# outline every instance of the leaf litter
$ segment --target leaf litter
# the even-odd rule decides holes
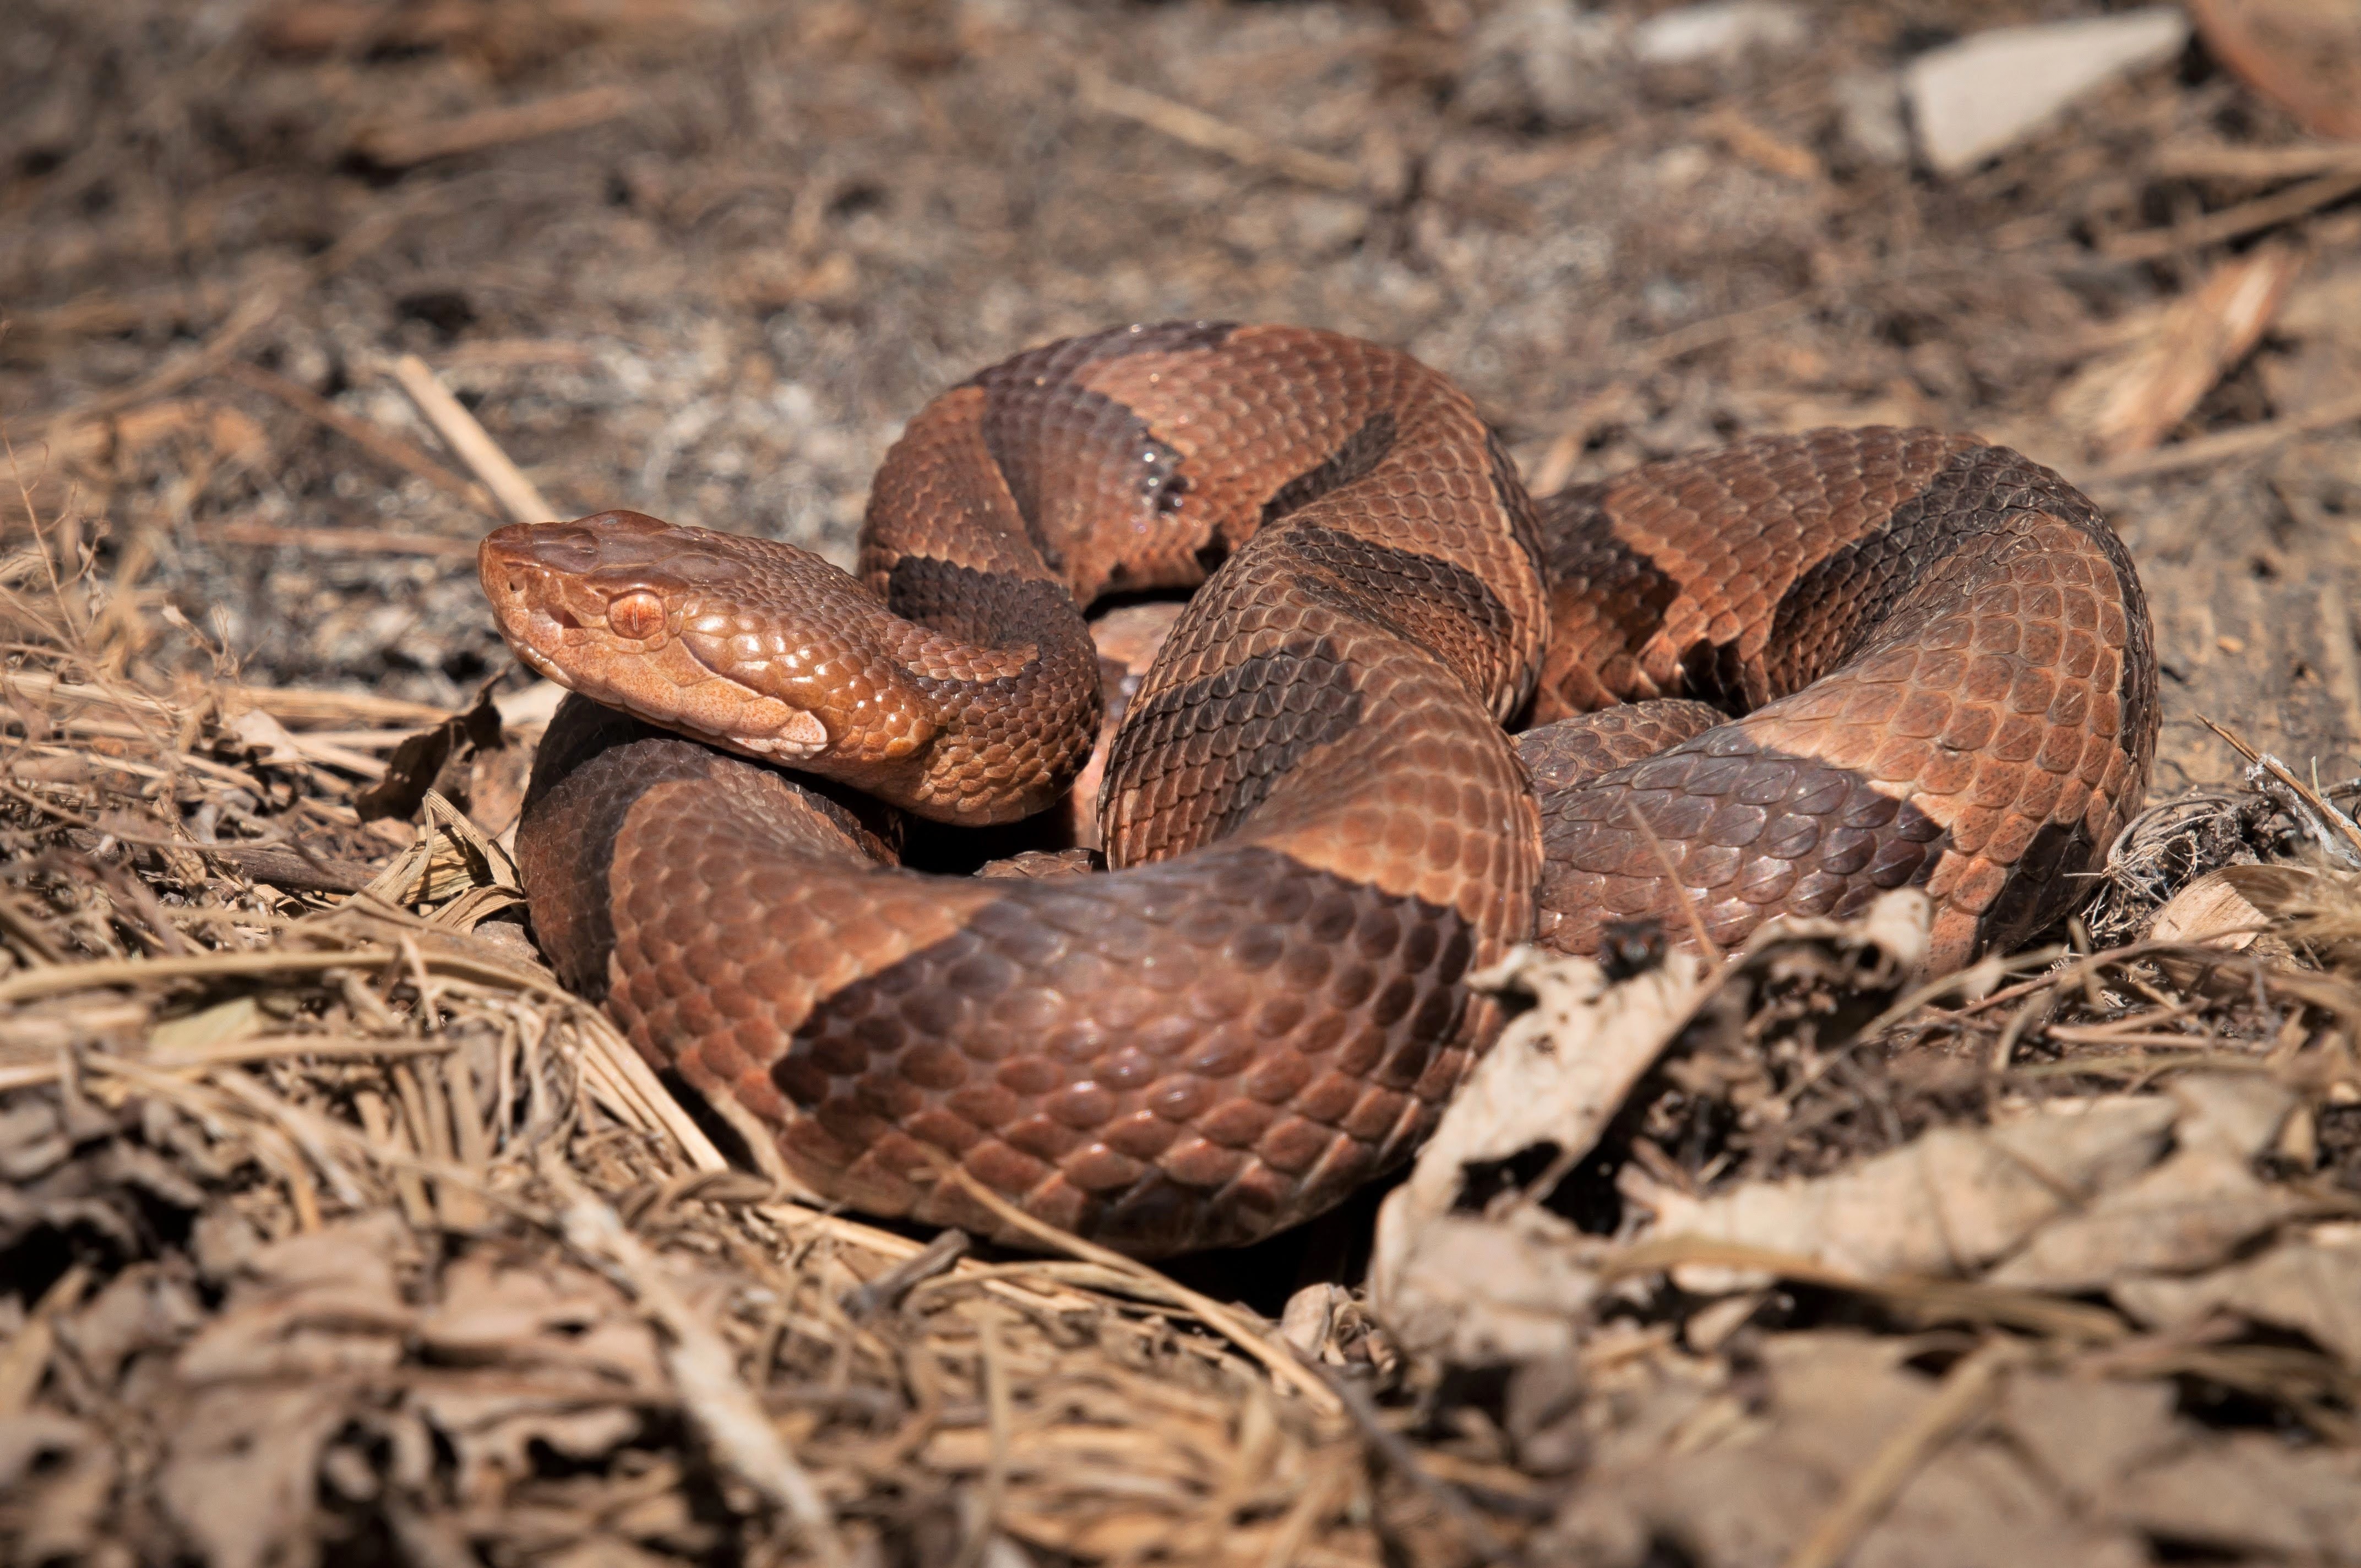
[[[564,995],[533,957],[503,845],[427,782],[397,843],[346,804],[374,786],[311,760],[300,728],[240,725],[234,688],[169,699],[113,685],[61,639],[11,696],[43,717],[123,715],[90,775],[14,797],[0,1060],[0,1245],[14,1280],[0,1358],[0,1542],[23,1561],[173,1554],[245,1568],[383,1552],[430,1562],[913,1561],[1428,1561],[2141,1563],[2190,1549],[2257,1561],[2351,1561],[2361,1365],[2361,1170],[2351,1028],[2361,1014],[2361,890],[2289,813],[2339,808],[2268,786],[2218,803],[2208,852],[2138,862],[2145,831],[2196,842],[2187,810],[2158,806],[2127,836],[2103,918],[2142,928],[2230,868],[2272,891],[2175,916],[2172,939],[2050,948],[1919,986],[1925,900],[1900,891],[1850,922],[1791,922],[1723,959],[1644,949],[1625,969],[1521,955],[1484,979],[1521,1010],[1378,1216],[1370,1267],[1305,1286],[1275,1321],[1091,1248],[1041,1259],[924,1245],[739,1169],[598,1015]],[[433,772],[524,745],[482,704],[423,730]],[[370,868],[352,892],[250,872],[252,844]],[[2260,913],[2268,945],[2223,945]],[[61,880],[63,858],[115,874]]]

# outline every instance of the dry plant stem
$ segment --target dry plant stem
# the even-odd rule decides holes
[[[1965,969],[1930,980],[1902,997],[1860,1031],[1857,1039],[1870,1040],[1909,1017],[1914,1013],[1940,997],[2015,969],[2037,967],[2053,961],[2070,951],[2063,947],[2050,946],[2016,954],[1999,959],[1987,959]]]
[[[51,942],[46,930],[11,890],[0,885],[0,932],[19,944],[36,963],[57,964],[68,961],[66,956]]]
[[[624,1228],[611,1208],[593,1196],[560,1162],[544,1160],[542,1171],[565,1201],[561,1230],[568,1245],[629,1291],[669,1342],[669,1359],[686,1404],[720,1459],[788,1517],[821,1563],[840,1568],[851,1560],[824,1498],[785,1444],[741,1376],[730,1349],[679,1295],[641,1240]]]
[[[401,961],[395,948],[372,947],[308,951],[215,952],[137,959],[107,959],[44,968],[0,980],[0,1006],[40,997],[95,987],[139,984],[159,980],[313,972],[339,968],[367,970]],[[481,981],[578,1006],[548,977],[456,953],[437,952],[423,959],[427,969],[437,975]]]
[[[1422,1465],[1412,1447],[1385,1424],[1381,1415],[1365,1389],[1335,1369],[1296,1350],[1299,1359],[1331,1392],[1371,1453],[1413,1486],[1453,1521],[1480,1562],[1501,1562],[1514,1554],[1458,1488],[1434,1475]]]
[[[894,1306],[917,1284],[951,1269],[969,1249],[972,1239],[963,1232],[953,1228],[939,1234],[921,1251],[895,1265],[884,1273],[843,1295],[840,1304],[848,1315],[858,1321]]]
[[[2056,1005],[2062,987],[2055,985],[2035,994],[2012,1014],[1993,1046],[1989,1066],[1990,1071],[1995,1075],[2006,1074],[2012,1067],[2015,1049],[2027,1030],[2037,1021],[2045,1019],[2049,1009]]]
[[[414,554],[456,559],[474,559],[478,545],[468,541],[375,529],[283,526],[259,522],[233,521],[207,531],[225,543],[269,546],[290,545],[313,553],[359,554]]]
[[[2093,953],[2059,970],[2013,985],[1956,1010],[1950,1016],[1962,1019],[2004,1005],[2046,988],[2081,983],[2085,970],[2094,972],[2160,953],[2188,953],[2193,950],[2206,951],[2181,941],[2147,940]],[[2241,927],[2215,932],[2216,937],[2268,928]],[[2218,960],[2230,955],[2216,950],[2205,952],[2208,957]],[[2050,958],[2064,956],[2065,948],[2048,952]]]
[[[2361,144],[2305,143],[2272,148],[2244,147],[2226,143],[2194,142],[2165,147],[2158,151],[2153,165],[2156,173],[2181,178],[2266,181],[2323,175],[2361,169]]]
[[[2099,242],[2102,253],[2118,261],[2155,260],[2181,251],[2232,239],[2306,215],[2361,190],[2361,171],[2347,167],[2294,187],[2168,229],[2107,236]]]
[[[214,688],[215,698],[229,707],[257,708],[281,719],[301,722],[368,718],[389,723],[436,724],[452,717],[450,710],[434,706],[371,695],[224,684]],[[133,688],[69,682],[38,670],[0,670],[0,692],[20,694],[30,699],[111,707],[126,713],[178,718],[183,710],[170,701]],[[5,652],[38,652],[44,651],[12,643]],[[255,781],[242,774],[237,777],[251,790]],[[194,763],[198,759],[183,757],[181,761]]]
[[[437,159],[541,137],[585,129],[626,114],[637,101],[637,93],[621,85],[604,85],[522,104],[491,108],[451,119],[414,121],[368,131],[359,140],[357,150],[374,162],[390,169],[403,168]]]
[[[1114,81],[1092,66],[1078,66],[1075,73],[1083,102],[1094,109],[1135,121],[1191,147],[1221,155],[1249,167],[1268,169],[1300,181],[1334,191],[1352,192],[1363,184],[1358,168],[1344,160],[1269,140],[1198,109],[1166,97]]]
[[[389,466],[425,480],[488,515],[499,516],[489,496],[479,487],[456,475],[408,441],[347,411],[291,379],[250,363],[239,362],[227,367],[225,375],[343,436]],[[328,533],[341,531],[316,530],[305,532]]]
[[[2207,716],[2200,715],[2200,721],[2239,753],[2249,764],[2259,767],[2295,795],[2315,814],[2319,820],[2346,840],[2349,852],[2361,856],[2361,827],[2301,781],[2275,758],[2265,755]]]
[[[207,847],[191,840],[160,838],[135,833],[126,828],[107,826],[5,783],[0,783],[0,794],[60,822],[112,838],[119,842],[147,848],[181,850],[201,853]]]
[[[1693,937],[1710,967],[1718,970],[1726,961],[1726,954],[1708,934],[1696,903],[1681,882],[1679,872],[1659,838],[1634,804],[1628,811],[1629,817],[1649,845],[1671,888],[1680,899],[1683,913]],[[1709,993],[1709,983],[1700,991],[1700,994]]]
[[[2193,1070],[2270,1074],[2274,1069],[2269,1062],[2240,1054],[2194,1049],[2138,1052],[2135,1054],[2077,1057],[2057,1062],[2035,1063],[2015,1068],[2010,1074],[2013,1080],[2030,1080],[2082,1076],[2119,1076],[2128,1080],[2126,1088],[2137,1088],[2169,1072]]]
[[[1010,1471],[1013,1412],[1005,1354],[1000,1338],[1000,1310],[989,1307],[975,1316],[975,1328],[982,1367],[987,1428],[990,1446],[983,1484],[973,1509],[974,1519],[953,1568],[976,1568],[994,1538],[994,1525],[1005,1501]]]
[[[940,1179],[953,1180],[1011,1228],[1020,1231],[1053,1250],[1104,1266],[1116,1274],[1146,1281],[1144,1286],[1173,1300],[1266,1367],[1275,1378],[1300,1392],[1322,1413],[1339,1414],[1344,1408],[1337,1395],[1315,1371],[1305,1367],[1287,1346],[1251,1326],[1234,1310],[1163,1276],[1148,1266],[1052,1226],[1015,1207],[958,1167],[948,1167]]]
[[[511,521],[526,523],[551,521],[555,510],[476,419],[456,400],[426,364],[415,356],[405,355],[392,362],[389,372],[434,429],[485,485]]]
[[[1785,1559],[1784,1568],[1837,1568],[1923,1465],[1988,1409],[2000,1391],[2007,1371],[2023,1354],[2012,1341],[1990,1340],[1953,1365],[1931,1400],[1891,1437],[1869,1464],[1850,1477],[1839,1497],[1810,1532]]]
[[[2291,439],[2361,421],[2361,394],[2331,401],[2303,412],[2224,431],[2138,455],[2082,473],[2076,481],[2086,487],[2114,485],[2258,455]]]

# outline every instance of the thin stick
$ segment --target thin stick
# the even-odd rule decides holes
[[[2361,172],[2348,167],[2268,196],[2239,204],[2172,227],[2109,236],[2099,243],[2101,252],[2113,259],[2125,261],[2154,260],[2180,251],[2231,239],[2306,215],[2361,189]]]
[[[1954,1365],[1931,1399],[1886,1442],[1866,1466],[1854,1474],[1815,1527],[1785,1559],[1784,1568],[1836,1568],[1922,1467],[1941,1448],[1975,1420],[1996,1397],[2007,1370],[2020,1354],[2012,1341],[1991,1340]]]
[[[1104,1266],[1122,1276],[1152,1281],[1152,1288],[1169,1297],[1261,1364],[1279,1381],[1295,1389],[1323,1413],[1342,1414],[1344,1406],[1334,1390],[1285,1347],[1252,1327],[1229,1308],[1160,1274],[1146,1265],[1029,1215],[957,1165],[943,1168],[942,1179],[958,1184],[1006,1226],[1068,1255]]]
[[[445,120],[411,120],[366,131],[358,139],[356,151],[384,168],[397,169],[446,157],[541,137],[585,129],[621,115],[632,108],[638,95],[628,87],[608,84],[517,104],[495,107]]]
[[[343,409],[291,378],[242,360],[225,367],[225,375],[343,436],[390,466],[422,478],[489,515],[498,515],[492,498],[478,486],[450,471],[412,443]]]
[[[954,1228],[942,1231],[923,1250],[897,1263],[878,1277],[844,1293],[840,1303],[849,1317],[858,1322],[900,1302],[915,1286],[951,1269],[967,1252],[972,1243],[965,1232]]]
[[[2200,714],[2199,720],[2238,752],[2250,765],[2258,767],[2297,795],[2326,827],[2346,840],[2349,852],[2361,854],[2361,827],[2296,777],[2279,760],[2261,752],[2207,716]]]
[[[511,521],[527,523],[548,521],[555,515],[552,508],[478,421],[453,397],[422,359],[406,354],[392,363],[390,373],[436,431],[490,491]]]
[[[475,558],[478,548],[475,542],[437,536],[373,529],[322,527],[289,527],[253,521],[231,521],[205,531],[223,543],[271,546],[290,546],[320,554],[405,554],[451,558]]]
[[[2209,141],[2160,148],[2152,165],[2155,173],[2183,178],[2263,181],[2321,175],[2361,169],[2361,143],[2300,143],[2285,147],[2259,148]]]
[[[1415,1451],[1401,1436],[1386,1426],[1367,1392],[1345,1376],[1299,1351],[1297,1354],[1339,1401],[1344,1411],[1371,1453],[1401,1476],[1453,1520],[1479,1561],[1490,1563],[1513,1556],[1508,1545],[1488,1524],[1459,1488],[1437,1477],[1420,1464]]]
[[[2361,395],[2336,400],[2303,412],[2245,425],[2128,457],[2080,475],[2076,482],[2087,487],[2116,484],[2257,455],[2295,438],[2361,420]]]
[[[1715,967],[1722,964],[1726,956],[1722,948],[1713,941],[1706,928],[1702,917],[1663,843],[1639,809],[1636,801],[1627,801],[1627,811],[1656,858],[1680,904],[1700,950]]]
[[[1083,101],[1089,107],[1137,122],[1185,144],[1220,155],[1250,167],[1264,168],[1306,183],[1334,191],[1356,192],[1363,183],[1358,169],[1347,161],[1265,138],[1185,104],[1114,81],[1093,67],[1082,66],[1075,71]]]

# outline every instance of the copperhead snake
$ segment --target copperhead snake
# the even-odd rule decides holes
[[[950,1161],[1036,1217],[1144,1256],[1250,1240],[1317,1213],[1415,1146],[1499,1019],[1466,979],[1522,940],[1587,953],[1610,922],[1647,915],[1731,944],[1773,915],[1850,913],[1887,887],[1923,886],[1935,908],[1930,969],[2015,943],[2062,912],[2143,793],[2158,732],[2154,635],[2130,558],[2095,507],[2048,468],[1970,437],[1878,428],[1753,439],[1534,500],[1463,391],[1400,352],[1308,328],[1191,323],[1110,330],[1024,352],[946,392],[915,417],[878,472],[851,576],[791,546],[616,513],[493,532],[479,565],[501,631],[526,664],[573,689],[540,749],[517,845],[537,935],[566,984],[603,1003],[645,1056],[758,1118],[798,1177],[859,1210],[1003,1234],[1007,1228],[941,1170]],[[1101,740],[1102,670],[1083,609],[1108,594],[1195,587],[1106,746],[1098,822],[1108,874],[949,878],[898,868],[883,803],[946,823],[1006,823],[1054,804]]]

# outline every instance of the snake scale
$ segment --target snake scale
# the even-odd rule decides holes
[[[495,531],[479,557],[500,630],[527,664],[573,689],[539,751],[517,846],[537,934],[565,982],[604,1004],[648,1058],[752,1113],[801,1179],[858,1209],[1005,1235],[1008,1229],[943,1170],[951,1163],[1037,1217],[1142,1256],[1248,1241],[1317,1213],[1412,1148],[1499,1021],[1466,978],[1521,941],[1587,953],[1613,921],[1652,916],[1729,945],[1778,914],[1846,915],[1888,887],[1921,885],[1936,909],[1930,968],[2016,942],[2061,913],[2143,793],[2158,730],[2154,635],[2131,561],[2098,510],[2056,475],[2009,450],[1930,431],[1825,431],[1751,440],[1534,500],[1464,392],[1399,351],[1306,328],[1190,323],[1114,329],[1021,353],[944,393],[914,419],[876,476],[853,575],[786,545],[619,513]],[[1107,874],[946,877],[899,868],[885,804],[946,823],[1004,823],[1051,806],[1100,741],[1104,675],[1083,610],[1104,595],[1196,588],[1106,742],[1098,822]]]

